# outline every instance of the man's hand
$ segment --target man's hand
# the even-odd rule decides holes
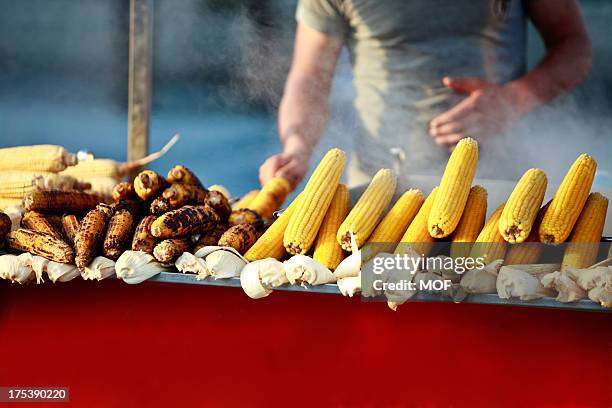
[[[470,136],[480,142],[484,141],[503,132],[522,116],[526,113],[529,107],[520,105],[519,101],[526,100],[525,96],[518,96],[518,88],[511,83],[503,86],[493,84],[477,78],[459,78],[455,79],[446,77],[443,80],[444,85],[456,92],[468,94],[465,99],[449,110],[435,117],[430,123],[430,134],[437,144],[446,146],[452,151],[460,139]]]
[[[291,152],[289,153],[282,153],[269,157],[261,166],[259,170],[259,176],[262,186],[273,177],[282,177],[289,181],[292,191],[298,185],[305,175],[308,170],[310,161],[310,154],[306,152]]]

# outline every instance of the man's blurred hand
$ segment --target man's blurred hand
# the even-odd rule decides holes
[[[435,117],[430,123],[430,134],[437,144],[446,146],[452,151],[460,139],[467,137],[472,137],[480,143],[503,132],[524,114],[525,107],[519,106],[518,101],[522,99],[517,94],[517,89],[510,84],[501,86],[487,82],[478,78],[451,78],[445,77],[443,81],[444,85],[456,92],[468,94],[465,99],[449,110]]]
[[[305,175],[308,170],[310,161],[310,154],[306,152],[289,152],[287,153],[282,153],[269,157],[261,166],[259,170],[259,176],[262,186],[272,178],[277,176],[282,177],[288,180],[293,191]]]

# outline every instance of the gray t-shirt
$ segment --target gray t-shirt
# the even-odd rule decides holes
[[[437,173],[446,163],[448,152],[445,148],[436,145],[428,133],[429,121],[438,114],[447,110],[465,97],[454,93],[443,86],[441,81],[444,76],[460,77],[475,76],[500,85],[522,75],[526,68],[526,19],[521,0],[299,0],[296,17],[299,22],[318,31],[343,38],[348,49],[353,70],[358,116],[354,145],[361,171],[371,174],[381,167],[390,167],[393,163],[389,150],[394,147],[402,147],[406,156],[403,171],[424,174]],[[481,157],[487,155],[486,147],[481,145]],[[493,159],[495,149],[491,148],[489,158]]]

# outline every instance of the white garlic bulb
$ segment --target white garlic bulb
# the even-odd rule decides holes
[[[125,251],[116,262],[115,267],[117,277],[129,284],[135,284],[140,283],[166,270],[162,265],[158,263],[152,255],[142,251]]]

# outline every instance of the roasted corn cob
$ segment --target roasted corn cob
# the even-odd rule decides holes
[[[173,239],[167,239],[160,242],[156,245],[153,251],[153,255],[157,261],[163,264],[169,264],[174,263],[175,260],[185,252],[189,252],[190,248],[190,243],[188,239],[175,238]]]
[[[255,211],[250,209],[244,208],[240,208],[242,209],[233,210],[229,217],[228,222],[230,226],[233,226],[241,224],[251,224],[257,229],[261,228],[262,224],[263,224],[261,216]]]
[[[175,165],[168,173],[167,178],[168,182],[173,183],[180,183],[198,186],[199,187],[204,188],[203,184],[200,181],[191,170],[181,165]]]
[[[230,227],[226,224],[217,224],[214,228],[207,232],[199,235],[199,236],[194,242],[194,246],[193,251],[194,253],[203,247],[208,246],[217,246],[220,238]]]
[[[128,199],[118,202],[114,203],[110,205],[114,213],[122,210],[126,210],[130,212],[134,218],[141,218],[139,217],[148,214],[148,209],[147,203],[139,199]]]
[[[157,215],[161,215],[166,212],[170,211],[172,209],[168,200],[161,196],[159,196],[152,201],[150,205],[150,214]]]
[[[114,202],[118,202],[129,199],[133,199],[138,198],[135,192],[133,183],[124,181],[119,183],[114,186],[112,193],[112,198]]]
[[[251,246],[257,241],[257,231],[251,224],[241,224],[229,228],[228,230],[223,233],[219,240],[218,245],[231,247],[237,250],[241,254],[246,253]]]
[[[452,236],[450,254],[452,258],[463,258],[469,256],[471,249],[471,245],[477,238],[485,223],[487,207],[487,191],[483,186],[476,185],[471,188],[466,205],[460,220]]]
[[[150,170],[144,170],[138,174],[135,178],[133,183],[134,189],[137,195],[143,200],[147,200],[156,196],[158,192],[162,191],[167,185],[166,180],[160,175]]]
[[[115,182],[119,182],[124,175],[125,175],[121,168],[122,164],[110,159],[91,159],[80,161],[74,166],[66,168],[61,174],[70,175],[81,180],[88,180],[92,178],[111,178],[115,180]]]
[[[573,164],[564,178],[551,203],[545,214],[539,229],[539,238],[541,242],[555,245],[564,242],[571,232],[588,197],[594,177],[597,165],[596,161],[587,154],[581,154]]]
[[[169,204],[171,208],[178,208],[184,205],[201,205],[205,204],[209,192],[200,187],[193,185],[175,183],[163,191],[162,196]],[[221,194],[223,193],[215,192],[215,194]],[[225,201],[227,201],[226,197]]]
[[[507,244],[501,234],[500,234],[498,226],[505,203],[497,208],[486,223],[477,238],[470,253],[470,257],[473,259],[481,258],[486,265],[493,261],[504,258]]]
[[[342,150],[335,148],[328,151],[314,171],[301,195],[302,198],[298,201],[298,206],[284,233],[283,243],[287,251],[291,254],[304,254],[308,252],[314,242],[321,224],[335,193],[346,163],[346,155]]]
[[[434,238],[432,238],[428,231],[428,217],[439,190],[439,187],[435,187],[425,200],[414,218],[403,235],[395,250],[395,254],[403,254],[407,253],[409,248],[411,248],[418,253],[427,256],[433,247]]]
[[[217,184],[213,185],[211,185],[208,189],[208,190],[213,191],[217,191],[221,193],[229,200],[231,199],[231,195],[229,191],[225,186]]]
[[[104,256],[112,260],[116,261],[123,252],[128,248],[134,229],[134,219],[131,213],[126,210],[119,210],[114,213],[110,219],[103,244],[103,252]]]
[[[291,190],[290,184],[285,178],[279,177],[274,177],[265,184],[262,189],[248,207],[253,210],[258,212],[263,219],[271,218],[274,212],[279,210]]]
[[[156,219],[155,215],[146,216],[141,220],[136,228],[133,238],[131,247],[132,251],[143,251],[147,253],[152,254],[155,246],[157,245],[158,241],[151,233],[151,225]]]
[[[349,195],[347,187],[343,184],[339,184],[319,230],[315,243],[315,247],[313,255],[314,259],[331,270],[335,269],[346,255],[335,237],[339,227],[348,214],[349,204]]]
[[[80,182],[73,177],[54,173],[15,171],[4,171],[0,173],[0,196],[6,198],[22,198],[28,194],[38,190],[60,190],[65,191],[90,189],[90,184]]]
[[[569,243],[564,252],[562,263],[562,271],[569,267],[580,269],[592,266],[596,261],[607,212],[608,203],[608,199],[600,193],[595,192],[590,194],[578,219],[569,238]]]
[[[521,243],[528,237],[545,195],[547,184],[547,178],[545,173],[540,169],[533,168],[525,172],[510,195],[502,213],[498,227],[501,234],[507,242],[514,243]]]
[[[232,209],[236,210],[237,209],[248,208],[249,206],[257,196],[260,190],[251,190],[242,197],[232,205]]]
[[[47,234],[59,240],[63,240],[62,234],[58,231],[52,223],[42,214],[35,211],[30,211],[25,213],[21,220],[21,226],[26,229]]]
[[[204,206],[185,206],[176,210],[170,211],[157,218],[151,225],[151,234],[157,238],[170,238],[202,233],[212,229],[219,221],[219,217],[215,211],[209,205]]]
[[[24,202],[24,206],[27,211],[54,212],[62,212],[66,211],[73,212],[83,212],[95,208],[100,201],[97,195],[74,191],[67,192],[61,191],[35,191],[25,197]]]
[[[539,226],[550,203],[550,201],[538,211],[538,214],[528,237],[523,243],[510,245],[504,260],[504,265],[533,264],[537,263],[543,251],[543,244],[539,240]]]
[[[67,214],[62,217],[62,224],[64,235],[67,240],[70,244],[74,244],[74,241],[80,227],[80,221],[76,216],[71,214]]]
[[[211,207],[217,214],[222,222],[226,222],[232,210],[228,200],[223,194],[217,191],[208,191],[208,194],[206,195],[205,204]]]
[[[285,249],[283,243],[283,236],[288,224],[294,213],[301,195],[294,199],[294,200],[259,238],[256,242],[244,255],[247,260],[252,261],[268,258],[282,259],[285,255]]]
[[[451,234],[455,229],[458,224],[464,210],[469,194],[471,184],[476,172],[478,157],[478,143],[473,139],[469,138],[465,138],[459,141],[449,159],[439,187],[439,190],[428,219],[428,228],[430,235],[434,238],[443,238]]]
[[[107,225],[112,215],[112,210],[110,206],[103,204],[99,204],[95,209],[88,212],[81,222],[81,226],[75,238],[74,244],[76,252],[75,262],[78,268],[82,269],[88,266],[99,251],[107,229]]]
[[[394,194],[396,186],[396,176],[392,170],[388,169],[381,169],[375,175],[369,185],[338,229],[336,238],[338,242],[344,250],[351,251],[351,234],[354,234],[358,246],[361,247],[367,240],[372,232],[376,227],[388,206]]]
[[[5,148],[0,149],[0,171],[9,170],[19,170],[41,172],[59,172],[77,163],[76,156],[66,151],[63,147],[54,145],[33,145],[31,146],[25,146]]]
[[[62,240],[53,237],[47,234],[26,229],[20,228],[9,233],[7,237],[8,247],[17,251],[28,252],[34,255],[38,255],[55,262],[64,263],[72,263],[74,260],[74,253],[72,248]]]
[[[12,224],[12,222],[10,218],[6,213],[0,212],[0,245],[1,247],[7,235],[11,230]]]

